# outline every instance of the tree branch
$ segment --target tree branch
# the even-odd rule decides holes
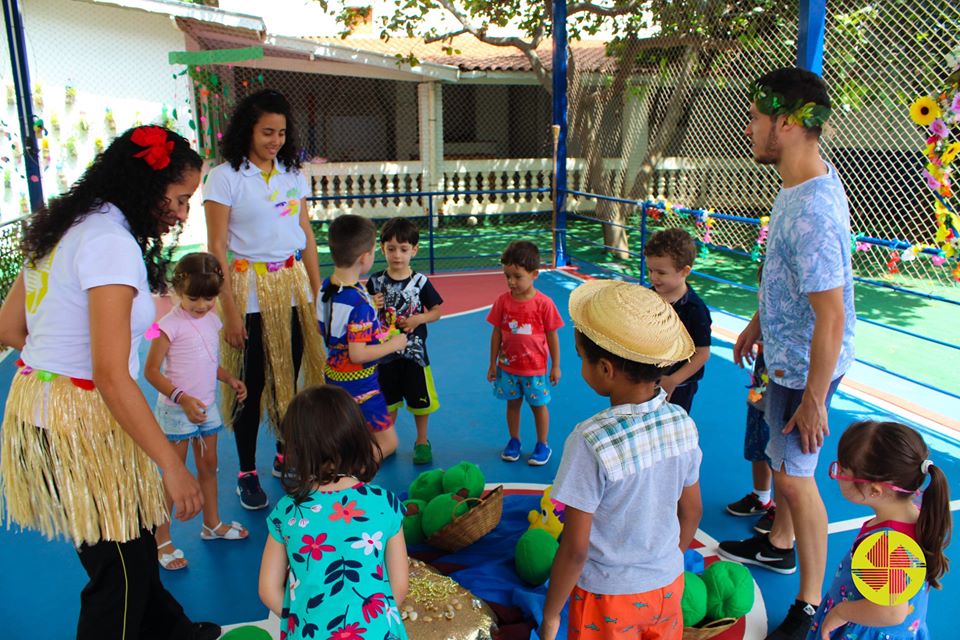
[[[438,0],[440,5],[455,17],[464,28],[456,34],[468,33],[472,34],[479,40],[487,44],[504,47],[515,47],[526,53],[533,48],[531,44],[519,38],[513,37],[495,37],[486,35],[485,30],[476,28],[471,22],[468,16],[463,13],[449,0]],[[439,39],[449,37],[449,35],[436,38]]]
[[[642,9],[643,2],[633,2],[624,6],[611,8],[595,4],[591,2],[578,2],[568,6],[567,15],[569,17],[577,13],[586,12],[596,15],[607,17],[615,17],[638,11]]]

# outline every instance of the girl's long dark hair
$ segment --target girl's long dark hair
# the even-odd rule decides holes
[[[202,160],[185,139],[172,131],[166,130],[167,140],[174,142],[169,165],[160,170],[154,170],[143,157],[134,157],[145,149],[131,140],[135,127],[125,132],[96,157],[91,165],[66,193],[52,199],[27,220],[21,245],[21,250],[28,265],[35,266],[36,262],[50,253],[68,230],[92,211],[106,203],[112,203],[124,214],[132,234],[143,253],[150,289],[156,292],[164,292],[166,288],[165,276],[175,242],[165,250],[158,231],[160,218],[166,214],[170,205],[166,200],[166,191],[169,185],[181,181],[189,170],[201,170]]]
[[[221,144],[222,156],[237,171],[249,153],[255,125],[263,114],[268,113],[284,115],[286,122],[285,142],[277,154],[277,159],[288,168],[299,169],[301,164],[296,126],[289,103],[283,95],[273,90],[262,90],[246,97],[237,105],[230,119]]]
[[[921,436],[914,430],[900,423],[867,421],[853,424],[843,434],[838,445],[838,463],[850,470],[854,477],[865,480],[890,483],[913,492],[923,486],[926,474],[922,470],[922,463],[929,458],[929,451]],[[923,492],[920,512],[916,527],[917,541],[925,555],[928,583],[935,588],[940,588],[939,581],[948,570],[949,562],[943,551],[949,543],[952,527],[948,482],[943,471],[936,466],[929,466],[930,483]],[[897,493],[898,498],[910,500],[911,495]]]
[[[290,401],[281,424],[281,435],[285,446],[283,484],[288,493],[299,503],[316,489],[316,485],[332,483],[342,476],[354,476],[359,480],[366,482],[372,479],[379,469],[382,454],[371,433],[356,400],[342,388],[331,385],[319,385],[303,389]]]

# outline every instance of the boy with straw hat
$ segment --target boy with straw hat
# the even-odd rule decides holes
[[[657,382],[670,365],[691,358],[695,346],[676,313],[659,295],[641,286],[617,281],[594,280],[577,287],[570,296],[569,311],[575,326],[576,349],[582,360],[581,374],[589,386],[600,395],[610,398],[611,407],[578,424],[567,439],[551,496],[566,505],[564,532],[552,569],[540,634],[541,640],[555,640],[563,606],[569,595],[568,639],[591,630],[591,637],[611,638],[627,632],[645,636],[649,632],[666,639],[682,637],[683,552],[694,538],[702,510],[699,483],[699,467],[702,456],[695,424],[681,407],[668,403]]]

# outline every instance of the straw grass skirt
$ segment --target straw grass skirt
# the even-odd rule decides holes
[[[25,528],[37,530],[48,538],[65,537],[77,545],[108,541],[125,542],[138,538],[141,528],[151,529],[167,520],[162,483],[158,468],[115,420],[98,391],[79,388],[66,377],[22,373],[23,369],[15,376],[9,392],[3,423],[0,481],[7,525],[12,521]]]
[[[292,265],[271,271],[261,266],[266,263],[253,263],[236,259],[231,265],[233,272],[231,280],[234,298],[238,309],[246,309],[250,277],[254,278],[260,310],[265,362],[264,386],[260,407],[266,410],[270,426],[276,433],[287,406],[296,391],[296,384],[292,354],[291,300],[295,301],[304,345],[301,367],[305,387],[323,383],[323,368],[326,356],[322,338],[317,323],[315,307],[309,296],[309,280],[302,262],[294,260]],[[221,339],[221,365],[235,377],[244,379],[244,350],[234,348]],[[240,410],[234,391],[226,384],[221,384],[222,411],[226,424],[231,427]]]

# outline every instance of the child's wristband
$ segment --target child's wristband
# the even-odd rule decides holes
[[[179,404],[179,400],[181,399],[184,394],[184,391],[178,387],[175,387],[168,397],[176,404]]]

